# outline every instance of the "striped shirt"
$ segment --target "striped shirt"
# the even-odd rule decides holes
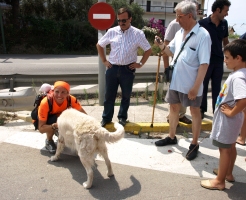
[[[110,44],[111,48],[111,49],[108,60],[111,64],[120,65],[127,65],[131,63],[133,63],[137,61],[137,55],[138,47],[142,48],[145,51],[149,50],[151,47],[144,34],[143,31],[131,26],[126,30],[123,32],[120,27],[121,26],[115,26],[117,27],[110,28],[106,33],[98,42],[99,45],[104,48],[106,45]]]

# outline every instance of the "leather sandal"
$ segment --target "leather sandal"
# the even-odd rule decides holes
[[[228,180],[226,177],[225,179],[226,181],[231,183],[235,182],[235,179],[231,180]],[[213,172],[215,175],[218,175],[218,169],[214,169]]]
[[[179,121],[184,123],[187,124],[192,124],[192,121],[190,119],[185,116],[181,117],[183,118],[179,118]]]
[[[201,186],[207,189],[214,190],[220,190],[221,191],[225,189],[226,188],[214,187],[212,186],[210,180],[202,180],[201,182]]]

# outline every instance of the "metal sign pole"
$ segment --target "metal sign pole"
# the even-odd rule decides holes
[[[0,19],[1,17],[0,21],[1,31],[3,44],[3,48],[5,55],[6,53],[5,39],[4,34],[3,23],[2,10],[0,7]]]
[[[98,82],[99,94],[99,105],[102,106],[104,105],[105,86],[105,74],[106,68],[103,63],[101,59],[100,60],[100,56],[98,56],[99,63],[98,67],[99,66]],[[105,31],[104,31],[98,30],[98,40],[107,32]],[[106,53],[106,48],[104,48],[104,53]]]
[[[102,106],[104,105],[105,87],[105,74],[106,68],[103,64],[99,56],[98,55],[99,63],[99,73],[98,77],[99,93],[99,105]],[[98,30],[98,40],[107,32],[105,31],[104,31]],[[106,0],[98,0],[98,2],[105,2],[106,4]],[[106,53],[106,48],[104,48],[104,52]]]

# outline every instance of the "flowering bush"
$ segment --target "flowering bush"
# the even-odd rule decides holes
[[[150,19],[149,24],[148,26],[152,28],[154,28],[158,30],[161,35],[159,36],[163,37],[165,34],[165,28],[162,24],[162,21],[160,20],[155,20],[155,18],[151,18],[153,19]]]
[[[157,20],[157,22],[153,17],[148,23],[148,25],[143,27],[142,29],[145,34],[145,35],[149,42],[152,41],[154,41],[155,35],[157,35],[161,37],[162,38],[163,38],[165,33],[165,29],[163,25],[162,26],[162,22],[161,20]]]
[[[159,35],[158,32],[158,30],[157,29],[145,26],[142,28],[142,30],[145,34],[146,37],[148,41],[153,41],[155,37],[155,35]]]

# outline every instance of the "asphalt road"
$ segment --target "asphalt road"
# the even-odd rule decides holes
[[[98,74],[99,72],[98,68],[99,64],[99,58],[97,55],[93,56],[73,55],[13,55],[5,54],[7,55],[2,54],[0,57],[0,74],[3,75],[21,74],[24,75],[45,75],[50,74],[48,75],[67,74]],[[158,56],[150,56],[148,60],[143,67],[137,70],[137,72],[142,73],[149,73],[147,72],[155,73],[157,69],[158,61]],[[161,59],[160,68],[160,72],[164,71],[163,70],[163,62]],[[138,56],[138,63],[142,57]],[[229,71],[226,68],[225,66],[225,71]]]
[[[27,75],[34,74],[38,74],[40,75],[49,73],[50,75],[57,74],[98,74],[98,70],[99,60],[98,56],[91,56],[61,55],[0,55],[0,75],[23,74]],[[156,72],[158,57],[156,56],[151,56],[146,64],[140,69],[137,70],[140,72]],[[138,57],[138,61],[140,61],[141,57]]]

